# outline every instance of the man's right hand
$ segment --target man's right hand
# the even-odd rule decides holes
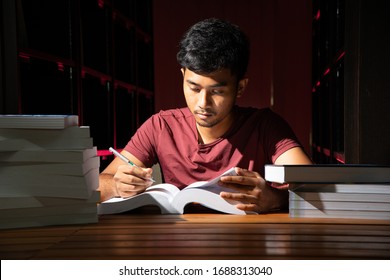
[[[119,165],[113,179],[115,183],[117,195],[124,198],[133,196],[143,192],[152,185],[153,181],[151,181],[153,169],[149,168],[142,168],[125,164],[126,165]]]

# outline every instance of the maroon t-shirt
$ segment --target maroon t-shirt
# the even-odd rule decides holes
[[[289,125],[278,115],[269,109],[244,108],[236,106],[236,121],[224,136],[209,144],[198,144],[198,135],[194,117],[188,108],[175,109],[159,112],[148,119],[137,131],[124,148],[147,166],[151,166],[159,161],[162,170],[164,181],[182,188],[196,181],[207,181],[217,176],[231,167],[236,166],[256,171],[264,175],[264,164],[272,163],[284,152],[294,147],[301,146]]]

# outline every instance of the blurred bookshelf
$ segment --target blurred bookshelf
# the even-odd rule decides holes
[[[390,43],[390,17],[386,14],[390,7],[390,1],[348,0],[314,0],[313,5],[313,21],[312,25],[313,35],[312,82],[312,158],[317,163],[390,164],[390,146],[386,144],[390,142],[390,131],[389,127],[390,117],[388,110],[390,103],[388,96],[390,85],[388,66],[390,62],[390,54],[388,50]]]
[[[17,54],[16,77],[19,85],[15,88],[17,106],[5,106],[3,113],[38,114],[75,114],[79,116],[80,124],[90,126],[91,134],[98,149],[98,154],[102,156],[102,168],[106,167],[105,159],[112,154],[107,152],[110,146],[121,149],[125,146],[130,137],[146,118],[154,113],[153,59],[152,0],[25,0],[15,1],[5,0],[5,9],[9,6],[10,12],[14,12]]]
[[[313,2],[313,22],[312,26],[313,34],[312,84],[312,154],[313,160],[317,163],[345,163],[344,152],[344,58],[345,54],[344,43],[344,31],[345,5],[344,0],[327,1],[321,0],[317,0]]]

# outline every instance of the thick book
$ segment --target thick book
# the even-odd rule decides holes
[[[20,138],[24,139],[47,138],[86,138],[90,137],[90,126],[70,126],[62,129],[31,129],[9,128],[0,128],[0,137],[7,139],[16,139]]]
[[[220,191],[234,192],[232,190],[218,185],[218,182],[222,176],[230,175],[232,176],[237,175],[233,167],[217,177],[208,182],[196,182],[189,185],[181,190],[172,184],[160,184],[149,187],[145,192],[129,198],[113,198],[103,202],[98,205],[98,214],[114,214],[129,211],[143,206],[152,205],[158,206],[160,209],[162,214],[183,214],[186,205],[192,203],[197,203],[210,209],[229,214],[245,215],[250,213],[237,209],[236,206],[237,202],[226,200],[220,197]]]
[[[60,174],[49,174],[42,176],[38,174],[26,174],[22,176],[6,175],[2,176],[0,180],[1,184],[0,191],[0,197],[24,196],[39,196],[58,197],[81,198],[89,198],[94,190],[97,190],[99,183],[99,168],[93,168],[85,174],[81,176],[66,175]]]
[[[390,211],[378,211],[356,210],[332,210],[310,209],[289,209],[289,216],[296,218],[329,218],[360,219],[364,219],[385,220],[390,220]]]
[[[4,138],[0,136],[0,152],[10,151],[29,150],[62,150],[67,149],[69,150],[74,149],[88,149],[93,148],[93,137],[79,138],[34,138],[24,139],[20,138],[10,139]]]
[[[380,193],[364,193],[342,192],[324,192],[310,191],[304,192],[298,191],[300,192],[289,191],[289,197],[290,201],[321,201],[326,202],[330,201],[345,202],[371,202],[390,203],[390,193],[386,194]]]
[[[15,114],[8,114],[6,115],[0,115],[0,128],[11,128],[34,129],[62,129],[71,126],[77,126],[79,121],[78,116],[76,115],[37,115]]]
[[[270,182],[281,183],[390,183],[390,166],[375,165],[345,164],[329,164],[327,165],[265,165],[265,180]]]
[[[311,209],[324,211],[331,210],[341,210],[362,211],[388,211],[390,216],[390,202],[378,202],[356,201],[336,201],[314,200],[293,200],[289,199],[289,210],[296,209]]]
[[[13,178],[16,177],[32,176],[37,177],[46,176],[51,174],[56,175],[83,176],[92,169],[100,168],[100,157],[95,156],[90,158],[83,162],[39,162],[0,162],[0,179],[3,183],[8,182]]]
[[[44,215],[37,216],[33,218],[28,216],[24,217],[15,217],[4,219],[0,221],[0,229],[22,228],[37,227],[49,226],[56,225],[65,225],[88,224],[98,223],[98,216],[96,212],[96,204],[88,204],[88,209],[85,208],[82,213],[75,211],[75,213],[63,214],[52,215],[51,213],[47,213]]]
[[[351,194],[349,193],[370,194],[390,194],[390,184],[368,183],[358,183],[354,184],[346,183],[330,183],[332,184],[324,183],[306,183],[304,184],[289,184],[289,190],[296,192],[315,192],[320,193],[318,192],[327,193],[344,193]]]
[[[90,130],[89,126],[71,126],[61,129],[29,129],[7,128],[0,128],[0,151],[40,150],[73,149],[87,149],[93,147],[93,140],[90,136]]]
[[[68,198],[60,197],[40,196],[18,195],[3,197],[0,196],[0,212],[5,209],[42,208],[55,206],[60,207],[58,206],[76,205],[80,205],[88,203],[95,203],[97,204],[100,200],[100,191],[93,191],[90,197],[86,198]]]
[[[24,162],[34,163],[38,162],[43,163],[67,163],[74,162],[74,163],[87,161],[90,158],[97,156],[97,148],[95,145],[93,148],[85,149],[56,150],[26,150],[10,151],[6,151],[0,152],[0,162],[6,162],[10,163],[17,162],[21,163]]]

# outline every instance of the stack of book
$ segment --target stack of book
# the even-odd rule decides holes
[[[390,166],[376,165],[365,165],[342,164],[338,165],[266,165],[265,170],[265,180],[271,182],[285,184],[289,184],[289,213],[291,217],[330,218],[344,218],[375,219],[390,220]]]
[[[100,199],[100,194],[97,190],[99,173],[100,160],[97,154],[97,149],[93,145],[89,127],[78,126],[78,116],[72,115],[0,115],[0,228],[11,228],[66,224],[91,223],[98,222],[97,205]]]

